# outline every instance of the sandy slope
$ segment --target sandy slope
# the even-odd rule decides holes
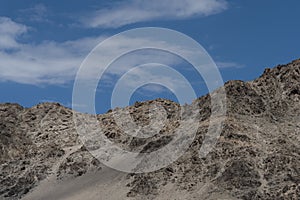
[[[249,200],[300,199],[300,88],[300,59],[291,63],[266,70],[259,78],[249,82],[237,81],[229,81],[224,86],[227,96],[227,114],[222,131],[213,150],[205,158],[199,157],[199,151],[207,135],[208,123],[217,121],[210,118],[211,112],[211,95],[206,95],[194,101],[192,105],[188,105],[186,114],[190,115],[194,107],[199,107],[197,121],[189,127],[198,127],[196,136],[189,148],[181,157],[166,167],[154,172],[139,174],[125,174],[108,168],[90,154],[87,148],[99,149],[102,143],[97,140],[91,140],[83,146],[81,141],[78,137],[73,118],[74,114],[71,110],[54,103],[43,103],[30,108],[24,108],[16,104],[0,104],[0,199],[17,200],[22,198],[26,200],[75,200],[79,199],[96,200],[126,199],[130,200],[151,199],[159,200],[170,199],[179,200],[199,199],[203,200],[222,199],[240,199]],[[109,140],[122,148],[132,152],[147,153],[161,148],[167,144],[173,139],[174,131],[179,129],[180,122],[179,105],[164,99],[159,99],[151,101],[138,102],[131,106],[125,108],[113,110],[105,114],[96,116],[103,133]],[[116,122],[114,114],[120,111],[128,111],[136,123],[144,127],[148,125],[151,119],[149,112],[152,105],[161,105],[166,112],[167,121],[159,133],[147,139],[132,137],[122,130]],[[85,132],[92,133],[97,132],[97,126],[84,128]],[[89,119],[90,115],[80,114],[83,120]],[[141,162],[141,167],[148,167],[149,162]],[[183,129],[183,133],[189,133],[189,129]]]
[[[97,199],[102,200],[110,199],[115,200],[124,199],[129,189],[125,187],[124,180],[124,174],[120,172],[108,168],[104,168],[104,169],[97,173],[93,173],[84,175],[75,179],[71,179],[62,181],[55,181],[54,179],[45,181],[37,187],[30,193],[23,198],[23,200],[81,200],[83,199],[88,200],[92,200]]]

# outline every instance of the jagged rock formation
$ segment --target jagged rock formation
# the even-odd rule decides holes
[[[108,182],[97,187],[102,192],[97,196],[85,196],[85,199],[271,199],[300,199],[300,69],[300,59],[289,64],[278,66],[272,69],[266,69],[262,76],[252,82],[230,81],[225,84],[227,99],[227,115],[221,135],[214,149],[204,158],[199,158],[198,153],[208,128],[210,113],[210,96],[206,95],[192,102],[201,108],[198,121],[200,125],[195,138],[188,151],[175,162],[156,172],[137,174],[114,173]],[[71,110],[58,104],[44,103],[30,108],[24,108],[15,104],[0,104],[0,199],[19,199],[25,196],[25,199],[38,199],[31,195],[41,186],[53,183],[65,185],[70,184],[74,180],[91,180],[98,174],[100,183],[109,170],[89,153],[78,137],[75,129]],[[137,123],[144,126],[150,123],[149,107],[155,103],[161,105],[167,112],[167,121],[159,133],[149,138],[137,138],[127,135],[118,127],[113,115],[119,109],[97,116],[100,125],[109,139],[124,149],[137,152],[150,152],[163,146],[172,140],[172,133],[178,127],[180,106],[173,102],[161,99],[138,103],[130,107],[121,109],[129,112]],[[60,198],[65,199],[74,191],[62,190]],[[110,187],[121,191],[111,195],[105,194],[112,191]],[[47,195],[49,199],[59,199],[57,197]],[[86,194],[82,189],[81,194]],[[125,189],[122,193],[120,188]],[[45,195],[42,199],[47,199]]]

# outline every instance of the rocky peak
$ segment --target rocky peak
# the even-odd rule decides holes
[[[223,125],[222,133],[213,150],[204,158],[200,158],[198,153],[207,132],[209,121],[214,123],[214,119],[210,119],[210,94],[206,95],[195,100],[192,105],[199,105],[199,119],[193,126],[199,126],[195,138],[188,151],[183,154],[177,161],[158,171],[144,174],[125,174],[120,178],[111,180],[111,186],[116,185],[120,188],[126,188],[126,194],[120,199],[199,199],[199,195],[205,199],[299,199],[300,190],[299,183],[300,150],[299,146],[300,120],[299,86],[300,80],[300,59],[286,65],[280,65],[272,69],[266,69],[262,76],[251,82],[235,81],[228,81],[224,86],[227,96],[227,117]],[[55,103],[44,103],[28,108],[24,108],[16,104],[0,104],[0,197],[9,200],[19,199],[27,195],[29,200],[32,192],[38,191],[41,184],[51,184],[47,180],[52,180],[54,185],[58,184],[67,185],[72,180],[77,180],[81,177],[89,177],[88,174],[105,173],[104,166],[87,151],[87,147],[79,140],[72,117],[74,113],[69,109]],[[150,101],[139,102],[125,108],[117,108],[105,114],[96,116],[106,137],[119,146],[130,151],[143,153],[156,150],[169,143],[172,139],[174,131],[180,125],[180,106],[176,103],[163,99],[158,99]],[[166,111],[167,119],[160,132],[149,138],[137,138],[127,135],[117,123],[114,115],[118,112],[127,111],[138,125],[147,126],[150,118],[149,113],[152,105],[159,105]],[[104,192],[110,191],[108,183],[97,188]],[[93,141],[94,149],[98,148],[97,141]],[[48,194],[42,189],[42,195],[54,195],[54,193]],[[82,114],[86,118],[90,115]]]

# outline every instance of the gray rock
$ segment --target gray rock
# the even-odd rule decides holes
[[[159,199],[167,190],[167,185],[171,184],[181,193],[188,193],[190,197],[181,197],[187,199],[215,199],[220,197],[235,199],[300,199],[300,86],[300,59],[291,63],[266,70],[258,79],[249,82],[237,81],[229,81],[224,85],[227,96],[227,117],[224,123],[222,133],[214,149],[204,158],[199,158],[198,153],[206,134],[211,113],[210,104],[210,95],[206,95],[194,101],[192,105],[199,105],[200,109],[196,126],[200,124],[196,136],[188,151],[175,162],[164,168],[154,172],[141,174],[130,174],[126,176],[128,192],[124,199]],[[102,169],[102,164],[87,151],[88,147],[83,145],[77,134],[72,117],[74,113],[69,109],[54,103],[43,103],[30,108],[24,108],[16,104],[0,104],[0,199],[19,199],[39,185],[45,179],[51,177],[56,180],[75,179],[88,173],[94,173]],[[172,141],[174,131],[179,126],[180,118],[180,105],[165,99],[158,99],[153,101],[139,102],[129,107],[113,110],[97,117],[104,134],[113,142],[124,149],[141,153],[150,152],[158,149]],[[137,124],[144,126],[150,124],[149,108],[155,104],[161,105],[166,111],[166,123],[158,133],[149,138],[138,138],[125,134],[115,121],[113,114],[118,111],[128,111]],[[96,149],[100,147],[97,141],[91,141],[91,145]]]

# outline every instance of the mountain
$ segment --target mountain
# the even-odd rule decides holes
[[[30,108],[24,108],[20,105],[7,103],[0,106],[0,198],[5,200],[18,199],[63,199],[168,199],[292,199],[300,199],[300,73],[300,60],[296,60],[288,64],[277,66],[271,69],[266,69],[260,77],[250,82],[236,81],[230,81],[225,84],[227,111],[221,134],[211,152],[205,157],[199,157],[199,151],[206,135],[209,123],[217,123],[211,117],[211,98],[209,94],[195,100],[191,105],[186,106],[190,112],[194,106],[200,107],[197,119],[190,127],[197,127],[197,134],[188,149],[179,159],[158,171],[146,173],[127,173],[118,171],[105,166],[88,151],[89,147],[80,140],[75,127],[73,116],[77,113],[56,103],[43,103]],[[96,117],[105,136],[120,147],[132,151],[141,153],[150,152],[161,148],[172,140],[175,130],[179,127],[180,117],[180,105],[166,99],[157,99],[152,101],[142,102],[137,102],[132,106],[124,108],[118,108]],[[154,105],[158,105],[165,110],[167,119],[158,134],[148,138],[139,138],[128,135],[119,128],[114,117],[118,112],[129,113],[136,123],[144,127],[150,123],[149,109]],[[85,119],[89,119],[92,115],[80,114]],[[188,134],[189,129],[182,130]],[[216,90],[212,95],[220,91]]]

